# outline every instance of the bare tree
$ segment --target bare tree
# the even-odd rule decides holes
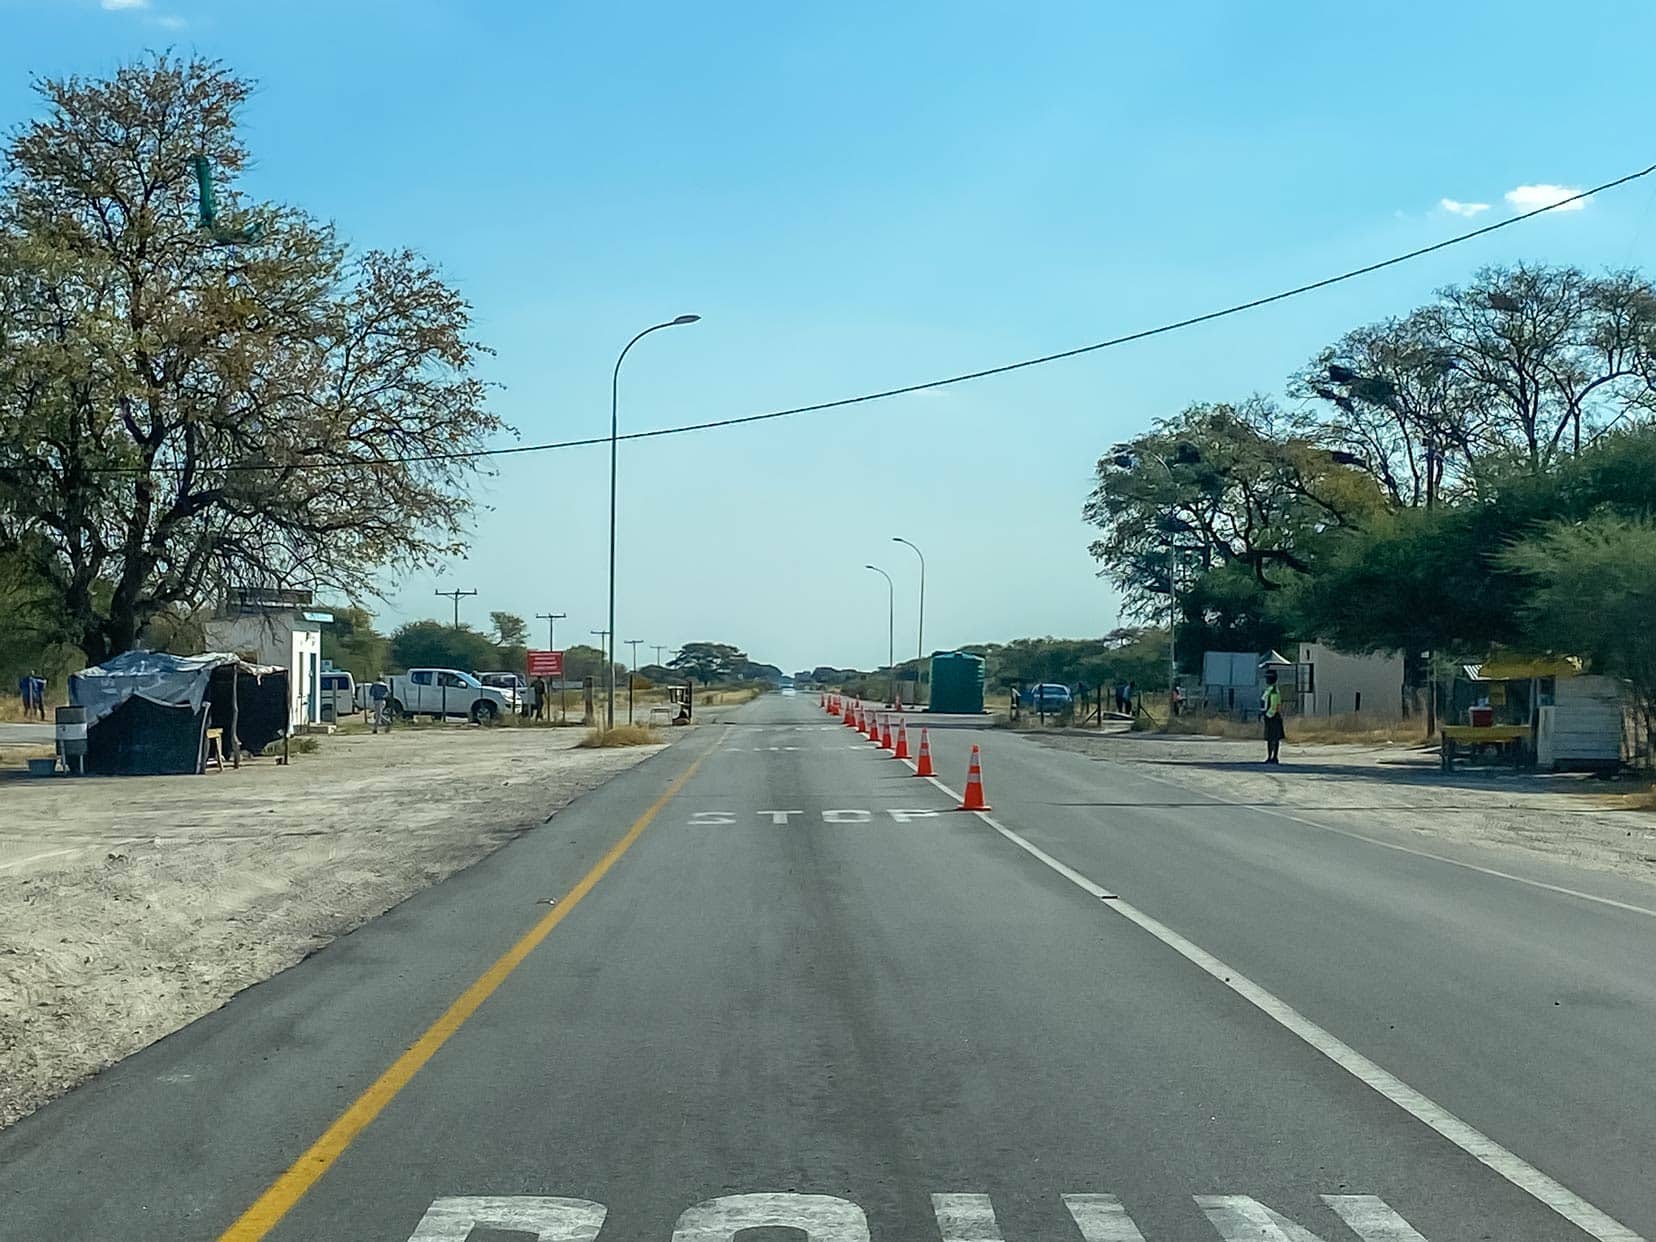
[[[1517,458],[1533,471],[1545,469],[1561,451],[1579,452],[1584,438],[1652,408],[1652,350],[1656,345],[1656,288],[1634,272],[1616,272],[1593,278],[1574,268],[1520,265],[1481,270],[1470,285],[1443,290],[1436,310],[1441,348],[1461,379],[1463,397],[1483,436],[1485,450]]]
[[[22,128],[10,142],[0,214],[0,541],[17,548],[56,596],[63,636],[96,661],[131,646],[150,617],[192,608],[230,586],[301,586],[357,598],[372,593],[376,569],[430,563],[462,547],[474,453],[503,424],[485,409],[466,303],[429,265],[408,251],[350,256],[331,230],[293,208],[245,201],[234,181],[248,157],[236,134],[236,116],[251,87],[214,62],[160,57],[122,68],[109,80],[46,80],[37,84],[46,115]],[[197,160],[217,174],[219,215],[211,231],[197,217]]]

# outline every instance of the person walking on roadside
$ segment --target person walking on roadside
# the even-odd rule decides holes
[[[543,677],[537,677],[532,684],[534,710],[533,715],[536,720],[545,720],[547,713],[548,681]]]
[[[1274,668],[1266,672],[1266,685],[1262,695],[1261,707],[1267,751],[1267,756],[1264,762],[1268,764],[1280,764],[1279,750],[1285,732],[1282,714],[1282,696],[1277,684],[1279,675]]]
[[[389,699],[389,689],[383,679],[376,679],[369,687],[368,692],[372,716],[371,730],[375,734],[379,733],[382,727],[388,732],[392,726],[388,709]]]
[[[36,674],[31,673],[34,704],[38,718],[43,721],[46,719],[45,704],[47,685],[46,680]]]

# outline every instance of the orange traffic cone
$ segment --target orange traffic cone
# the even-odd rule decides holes
[[[871,711],[868,718],[868,724],[866,732],[867,736],[871,742],[878,744],[879,740],[879,714]]]
[[[973,745],[971,753],[967,782],[963,800],[958,810],[987,810],[991,809],[986,802],[983,790],[979,746]]]
[[[906,731],[906,722],[900,720],[898,732],[896,736],[895,758],[902,760],[909,758],[909,752]]]
[[[891,730],[890,717],[886,716],[882,723],[880,744],[883,749],[890,750],[894,749],[893,735]]]
[[[929,746],[928,730],[923,726],[920,741],[915,774],[922,777],[928,777],[934,775],[934,773]]]

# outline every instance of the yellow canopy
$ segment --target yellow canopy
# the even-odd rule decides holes
[[[1545,677],[1573,677],[1581,672],[1581,661],[1574,657],[1533,656],[1516,653],[1502,653],[1479,665],[1479,678],[1487,680],[1512,680]]]

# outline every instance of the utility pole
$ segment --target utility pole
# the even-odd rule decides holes
[[[614,663],[609,651],[610,630],[594,630],[588,632],[600,638],[600,649],[604,659],[604,667],[601,671],[601,681],[606,687],[612,701],[615,687],[613,673]],[[606,717],[607,721],[606,728],[613,728],[613,702],[607,705]]]
[[[651,644],[656,654],[656,659],[655,663],[659,666],[666,667],[662,658],[662,652],[667,649],[668,645],[664,644]]]
[[[644,640],[626,640],[627,645],[632,648],[628,674],[628,724],[632,725],[634,713],[633,705],[634,685],[634,675],[637,665],[637,650]]]
[[[559,619],[565,619],[567,614],[549,614],[536,614],[536,619],[544,619],[548,621],[548,650],[556,652],[555,637],[555,622]],[[560,723],[566,719],[566,708],[567,678],[561,673],[559,677],[560,697]]]
[[[544,619],[548,621],[548,650],[556,651],[555,640],[555,621],[559,619],[565,619],[568,614],[552,613],[546,614],[536,614],[536,619]]]
[[[439,590],[435,591],[435,596],[451,598],[454,606],[453,625],[455,629],[459,629],[459,602],[461,598],[477,596],[479,592],[475,590],[464,590],[457,589],[448,591]]]

